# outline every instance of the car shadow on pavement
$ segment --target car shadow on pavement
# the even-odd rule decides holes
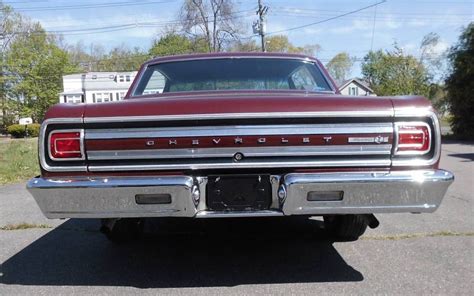
[[[448,154],[448,156],[459,158],[465,159],[465,161],[470,162],[474,161],[474,153],[454,153],[452,154]]]
[[[256,219],[219,219],[215,220],[165,219],[147,221],[144,237],[132,243],[118,245],[110,242],[98,231],[99,226],[97,221],[72,219],[46,234],[6,261],[1,268],[2,276],[0,281],[6,284],[33,285],[128,286],[142,288],[213,287],[255,284],[326,282],[363,281],[363,274],[348,265],[333,246],[334,242],[325,236],[320,221],[304,219],[258,218]]]

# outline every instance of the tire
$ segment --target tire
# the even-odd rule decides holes
[[[129,218],[124,218],[122,219],[102,219],[101,222],[102,225],[101,230],[109,240],[115,243],[124,243],[129,242],[135,240],[139,238],[143,232],[143,222],[141,219]]]
[[[324,216],[324,226],[327,232],[333,237],[339,240],[346,241],[354,241],[358,239],[366,230],[368,225],[367,220],[363,215],[333,215],[331,216]]]

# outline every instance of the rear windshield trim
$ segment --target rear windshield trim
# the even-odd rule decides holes
[[[305,92],[318,93],[336,93],[336,87],[333,82],[328,76],[317,60],[308,57],[274,56],[216,56],[214,57],[195,57],[179,58],[168,60],[162,62],[158,61],[153,61],[146,64],[141,70],[137,78],[133,84],[130,93],[130,98],[142,98],[162,96],[166,96],[172,94],[177,94],[182,92],[170,92],[150,94],[141,94],[139,95],[135,94],[138,87],[144,75],[149,67],[153,67],[160,64],[179,62],[199,60],[213,60],[220,59],[224,60],[229,59],[273,59],[296,60],[315,65],[321,75],[321,76],[328,86],[330,90],[310,91]],[[254,92],[265,91],[280,92],[304,92],[300,90],[270,89],[266,90],[246,89],[238,89],[234,90],[222,90],[225,91],[230,91],[243,92],[247,91]],[[219,92],[219,90],[194,90],[187,93],[193,92],[200,93]]]

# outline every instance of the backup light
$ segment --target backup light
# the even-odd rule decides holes
[[[83,145],[83,130],[69,130],[67,131],[54,131],[50,133],[49,140],[49,155],[52,160],[84,160]]]

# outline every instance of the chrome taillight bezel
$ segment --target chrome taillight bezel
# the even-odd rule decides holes
[[[434,140],[432,134],[432,128],[428,123],[420,121],[403,121],[401,122],[395,122],[394,125],[394,155],[404,155],[408,156],[413,155],[419,156],[420,155],[424,155],[428,154],[431,150]],[[398,150],[404,144],[399,144],[400,128],[404,126],[415,127],[425,127],[428,132],[428,139],[429,143],[427,148],[423,150]],[[421,145],[424,146],[424,143]]]
[[[54,130],[49,133],[48,136],[47,147],[48,153],[48,157],[53,161],[81,161],[85,160],[84,138],[84,130],[82,129],[57,129],[59,130]],[[74,153],[80,153],[81,157],[74,157],[60,158],[54,157],[52,152],[51,149],[51,141],[52,135],[57,134],[60,133],[79,133],[79,138],[71,138],[74,139],[79,139],[80,149],[79,151],[74,151]],[[70,139],[68,138],[60,138],[63,139]]]

